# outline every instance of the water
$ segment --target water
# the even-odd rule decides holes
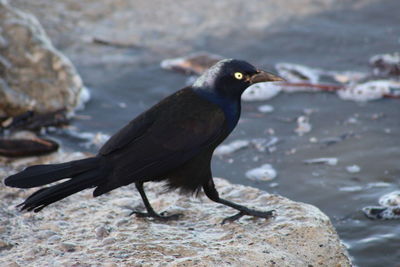
[[[351,256],[356,266],[398,266],[400,259],[400,232],[399,221],[373,221],[365,218],[361,211],[364,206],[375,205],[381,195],[400,189],[400,143],[400,100],[387,99],[361,104],[341,100],[333,94],[319,93],[280,94],[270,101],[258,103],[244,103],[242,118],[237,128],[226,142],[240,139],[269,138],[271,130],[282,140],[274,153],[260,152],[252,148],[243,149],[226,158],[213,158],[213,175],[226,178],[233,182],[254,186],[295,200],[312,204],[318,207],[331,218],[341,238],[348,247]],[[221,55],[246,59],[255,64],[271,70],[276,62],[291,62],[331,70],[368,71],[367,63],[370,56],[377,54],[398,51],[400,47],[400,2],[396,0],[383,1],[372,1],[368,4],[348,8],[345,1],[337,4],[332,10],[307,16],[288,20],[284,18],[265,30],[241,31],[239,24],[236,32],[218,37],[212,36],[193,44],[193,50],[204,50]],[[162,53],[154,55],[148,64],[136,67],[113,65],[88,66],[83,63],[75,62],[85,82],[92,89],[93,99],[80,114],[92,116],[90,120],[76,120],[72,123],[83,131],[103,132],[111,134],[148,107],[184,85],[186,77],[160,69],[158,62],[163,59]],[[246,170],[260,166],[270,162],[278,172],[278,177],[270,182],[259,182],[245,179]],[[311,132],[299,137],[295,132],[296,118],[304,114],[305,109],[315,110],[309,117],[313,128]],[[302,160],[321,157],[337,157],[339,162],[336,166],[322,165],[305,165]],[[309,141],[311,137],[321,140],[325,138],[336,138],[344,134],[351,134],[345,140],[328,146]],[[262,114],[256,110],[262,103],[274,106],[273,113]],[[75,141],[63,138],[65,147],[82,149]],[[361,172],[352,174],[346,171],[346,167],[355,164],[361,167]],[[122,53],[117,48],[109,53]],[[274,188],[271,183],[278,183]]]

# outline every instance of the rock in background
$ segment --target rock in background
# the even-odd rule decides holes
[[[180,220],[165,223],[129,216],[130,208],[144,209],[139,195],[133,186],[123,187],[93,200],[90,190],[83,191],[48,207],[39,213],[19,213],[14,206],[19,203],[36,189],[24,190],[9,188],[0,185],[0,234],[0,266],[228,266],[351,266],[347,253],[328,217],[315,207],[307,204],[292,201],[283,197],[269,194],[254,188],[231,184],[225,180],[216,178],[216,186],[223,197],[257,209],[276,210],[276,217],[270,220],[256,219],[246,216],[235,222],[221,225],[222,218],[235,214],[234,210],[201,197],[196,199],[174,193],[162,194],[161,183],[146,183],[146,190],[154,208],[158,211],[166,211],[170,213],[184,213]],[[85,157],[80,153],[68,154],[59,151],[56,155],[42,157],[35,161],[0,162],[0,176],[8,176],[12,169],[19,169],[26,165],[67,160]]]
[[[0,116],[10,116],[18,114],[28,110],[34,110],[40,112],[45,112],[57,110],[64,108],[71,110],[80,105],[88,96],[88,92],[83,86],[82,81],[71,62],[56,49],[53,46],[40,24],[34,16],[20,11],[10,6],[6,0],[0,0]]]

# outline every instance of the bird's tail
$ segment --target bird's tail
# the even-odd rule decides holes
[[[12,187],[23,188],[30,188],[49,184],[62,179],[67,178],[71,178],[84,172],[93,169],[97,167],[100,159],[95,157],[85,159],[72,161],[64,163],[57,164],[39,165],[31,166],[20,172],[16,174],[12,175],[5,179],[5,185]]]
[[[104,176],[99,165],[100,159],[96,157],[86,159],[68,162],[59,164],[39,165],[28,167],[23,171],[5,179],[5,185],[13,187],[24,188],[28,188],[45,185],[60,180],[67,178],[70,178],[70,180],[48,187],[40,189],[27,198],[20,206],[22,206],[22,210],[26,209],[29,211],[39,211],[48,205],[87,188],[93,187],[99,184],[103,180]]]

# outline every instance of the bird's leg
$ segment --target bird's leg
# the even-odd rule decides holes
[[[226,218],[222,221],[222,225],[223,224],[227,222],[232,222],[246,215],[251,216],[263,218],[267,219],[273,217],[274,213],[274,210],[264,211],[260,211],[252,209],[246,207],[232,202],[221,198],[220,199],[219,194],[215,187],[214,183],[212,179],[211,178],[208,182],[203,185],[203,189],[208,198],[215,202],[223,204],[233,208],[240,211],[236,214],[232,216]]]
[[[136,182],[135,185],[141,196],[144,204],[146,208],[147,212],[132,211],[129,215],[135,214],[139,217],[151,217],[158,220],[162,220],[164,221],[171,220],[175,220],[179,219],[182,215],[183,214],[176,214],[170,215],[168,216],[156,213],[149,202],[144,190],[143,186],[143,182]]]

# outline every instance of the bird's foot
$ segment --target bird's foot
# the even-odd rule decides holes
[[[133,210],[129,215],[131,215],[130,216],[134,214],[138,217],[143,218],[148,218],[148,217],[156,219],[154,220],[164,221],[177,220],[181,218],[183,215],[184,214],[180,214],[164,215],[164,211],[160,214],[159,214],[155,212],[142,212]]]
[[[227,222],[232,222],[237,220],[242,217],[246,215],[255,217],[268,219],[275,216],[275,210],[265,211],[267,212],[250,209],[242,209],[244,210],[240,210],[240,212],[232,216],[225,218],[221,223],[221,224],[225,224]]]

